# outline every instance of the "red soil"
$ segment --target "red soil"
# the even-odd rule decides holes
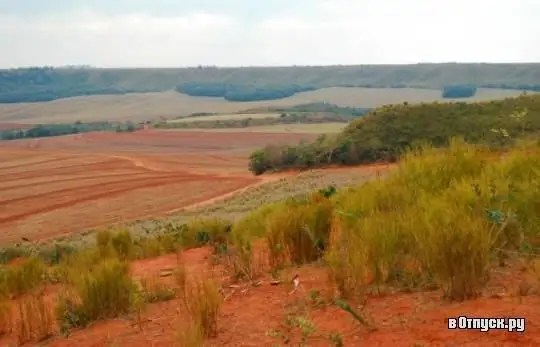
[[[360,325],[347,313],[333,306],[311,308],[308,312],[317,329],[316,334],[326,336],[331,333],[343,334],[344,346],[540,346],[540,314],[537,309],[540,300],[538,296],[515,297],[512,293],[524,275],[516,264],[493,272],[493,278],[480,299],[457,303],[446,303],[442,301],[440,292],[402,293],[368,297],[362,314],[372,320],[377,331],[371,331]],[[298,291],[291,294],[286,284],[271,285],[266,277],[258,288],[251,286],[246,293],[242,293],[242,286],[238,289],[223,285],[227,298],[222,307],[219,318],[218,336],[207,341],[207,346],[269,346],[280,342],[266,334],[272,329],[282,329],[286,315],[308,297],[311,290],[317,290],[325,296],[329,288],[324,269],[312,266],[290,270],[285,277],[290,279],[295,272],[299,275],[301,285]],[[142,316],[142,331],[133,318],[128,318],[98,322],[83,330],[77,331],[67,338],[56,336],[45,345],[58,347],[125,346],[137,347],[177,345],[177,333],[185,321],[178,301],[173,301],[151,304]],[[474,317],[525,317],[527,321],[526,331],[522,333],[495,331],[484,333],[477,331],[452,331],[447,329],[447,318],[461,316]],[[210,249],[191,249],[181,256],[181,260],[192,274],[223,277],[220,267],[210,266],[209,259]],[[156,274],[161,270],[174,268],[178,261],[176,255],[168,255],[159,258],[134,262],[132,266],[133,277],[139,278]],[[307,346],[330,346],[327,339],[314,337],[308,340]],[[299,338],[298,333],[292,333],[293,341]],[[0,341],[8,344],[8,337]]]

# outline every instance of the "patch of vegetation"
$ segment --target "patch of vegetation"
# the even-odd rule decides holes
[[[0,297],[18,297],[45,283],[47,279],[47,268],[43,261],[35,256],[22,261],[22,263],[16,266],[10,266],[0,269]]]
[[[157,123],[154,128],[177,129],[215,129],[238,128],[258,127],[263,126],[269,126],[281,124],[313,124],[336,123],[347,123],[356,118],[353,116],[349,116],[337,114],[308,114],[310,113],[300,114],[295,113],[291,114],[284,113],[279,117],[270,116],[266,118],[253,118],[249,117],[242,119],[208,120],[201,120],[186,122],[165,122]]]
[[[456,140],[448,149],[437,149],[427,146],[408,153],[402,160],[398,169],[385,180],[369,182],[361,187],[338,194],[335,209],[339,211],[333,225],[332,245],[327,255],[331,275],[343,296],[359,294],[370,285],[376,285],[379,290],[388,285],[397,284],[408,288],[436,283],[448,299],[461,300],[477,297],[488,279],[488,273],[500,250],[516,251],[525,244],[534,243],[533,248],[538,247],[533,237],[537,232],[538,214],[525,206],[537,193],[536,178],[540,173],[535,166],[540,154],[536,145],[530,148],[530,161],[526,160],[527,154],[521,151],[512,151],[506,159],[494,163],[482,147],[473,147]]]
[[[36,125],[28,129],[13,129],[0,131],[0,140],[12,140],[30,138],[38,138],[83,133],[87,132],[102,131],[131,132],[136,130],[136,126],[131,122],[124,123],[126,124],[106,122],[96,122],[84,123],[79,121],[72,124],[42,124]]]
[[[442,94],[443,99],[444,98],[468,98],[472,97],[476,94],[477,90],[477,86],[459,85],[454,85],[452,86],[448,86],[444,87]]]
[[[311,103],[291,107],[251,109],[243,112],[229,115],[221,115],[213,113],[199,113],[180,118],[183,121],[163,122],[159,122],[155,124],[155,128],[179,128],[183,129],[198,128],[242,128],[258,126],[264,126],[280,124],[312,124],[334,122],[340,122],[347,123],[356,118],[368,113],[371,109],[365,108],[341,107],[330,103]],[[196,120],[191,120],[190,118],[200,118]]]
[[[368,108],[349,107],[339,106],[331,103],[323,102],[316,102],[312,103],[302,104],[290,107],[272,107],[266,108],[266,112],[289,113],[327,113],[343,115],[348,115],[356,117],[361,116],[365,114],[371,110]]]
[[[69,97],[91,95],[123,94],[139,92],[160,92],[178,88],[182,91],[192,95],[218,96],[240,101],[276,99],[290,96],[296,92],[334,86],[355,87],[400,88],[411,87],[441,89],[443,86],[460,84],[481,87],[528,90],[539,90],[540,64],[450,64],[379,65],[338,66],[316,67],[299,66],[291,67],[260,67],[228,68],[206,67],[170,69],[125,69],[67,68],[38,67],[0,70],[0,103],[14,103],[48,101]]]
[[[68,279],[68,283],[72,292],[69,296],[62,297],[58,305],[57,314],[60,319],[64,331],[77,327],[82,327],[95,320],[113,318],[130,312],[133,304],[136,287],[129,274],[129,264],[118,259],[107,258],[90,265],[80,261],[72,266]]]
[[[426,141],[437,147],[446,146],[453,136],[462,136],[467,142],[485,144],[494,148],[503,148],[511,143],[516,136],[529,136],[540,131],[540,95],[531,95],[497,101],[470,103],[428,103],[416,105],[388,105],[374,110],[362,118],[353,121],[337,136],[322,136],[312,143],[303,142],[296,146],[283,146],[271,145],[251,153],[249,167],[250,171],[257,175],[269,171],[276,171],[293,168],[303,169],[323,166],[332,164],[349,165],[377,162],[393,162],[414,143]],[[512,117],[517,111],[526,114],[522,117]],[[504,129],[506,133],[491,131]]]
[[[310,86],[288,85],[266,85],[262,86],[254,85],[246,85],[224,84],[190,82],[179,85],[174,89],[178,92],[192,96],[217,97],[221,97],[229,101],[239,101],[243,102],[282,99],[293,95],[299,92],[311,91],[318,88]]]

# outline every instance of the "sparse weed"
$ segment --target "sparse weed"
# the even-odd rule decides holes
[[[43,291],[37,291],[35,292],[26,294],[15,301],[14,305],[13,328],[18,344],[21,345],[31,341],[40,342],[52,336],[54,332],[54,317]]]
[[[202,347],[204,344],[204,335],[202,326],[193,321],[188,321],[185,326],[181,327],[178,333],[178,337],[179,347]]]
[[[149,278],[145,278],[141,279],[141,287],[143,295],[145,302],[151,303],[171,300],[175,298],[176,294],[174,289],[167,286],[159,280],[159,276],[155,275]]]
[[[204,337],[214,337],[217,335],[219,310],[222,303],[222,296],[219,292],[217,287],[213,280],[202,278],[204,279],[196,279],[187,284],[186,293],[184,301],[184,305],[193,325],[191,329],[200,329]]]

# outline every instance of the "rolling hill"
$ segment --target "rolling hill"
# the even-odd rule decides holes
[[[407,102],[412,103],[438,101],[446,101],[450,99],[443,99],[439,90],[404,88],[353,88],[335,87],[300,93],[293,96],[277,100],[246,102],[233,102],[215,97],[194,97],[172,91],[157,93],[138,93],[119,95],[101,95],[67,98],[47,102],[11,104],[0,104],[0,123],[24,123],[28,124],[43,123],[72,123],[76,121],[88,122],[93,121],[137,121],[154,120],[161,117],[174,118],[198,112],[221,113],[230,113],[265,107],[286,107],[317,102],[326,102],[340,106],[360,107],[371,108],[383,105]],[[519,95],[522,91],[514,90],[490,89],[479,89],[474,97],[465,100],[469,101],[490,100]]]

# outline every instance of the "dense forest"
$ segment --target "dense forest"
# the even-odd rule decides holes
[[[0,131],[0,140],[12,140],[30,138],[36,138],[67,135],[95,131],[106,131],[127,132],[136,131],[136,126],[133,122],[121,123],[99,122],[86,123],[80,122],[76,122],[72,124],[39,124],[27,129],[13,129]]]
[[[392,88],[417,87],[443,90],[446,86],[465,85],[479,87],[530,90],[540,91],[540,64],[447,64],[383,65],[335,66],[319,67],[261,67],[227,68],[207,67],[168,69],[107,69],[81,68],[60,68],[42,67],[0,70],[0,103],[14,103],[47,101],[68,97],[91,95],[120,94],[140,92],[159,92],[169,90],[174,90],[191,95],[224,97],[228,100],[241,101],[270,100],[290,96],[298,92],[333,86],[355,87]]]
[[[467,142],[484,144],[495,147],[504,147],[517,136],[526,136],[540,131],[540,95],[530,95],[496,101],[472,103],[457,102],[449,103],[426,103],[415,105],[394,105],[384,106],[373,110],[366,115],[351,122],[341,133],[334,136],[322,136],[312,143],[306,142],[293,146],[270,145],[253,153],[250,157],[250,170],[255,174],[261,174],[267,171],[276,171],[292,168],[310,168],[333,164],[348,165],[377,162],[391,162],[397,160],[401,153],[417,142],[427,141],[436,146],[446,146],[451,137],[462,136]]]

